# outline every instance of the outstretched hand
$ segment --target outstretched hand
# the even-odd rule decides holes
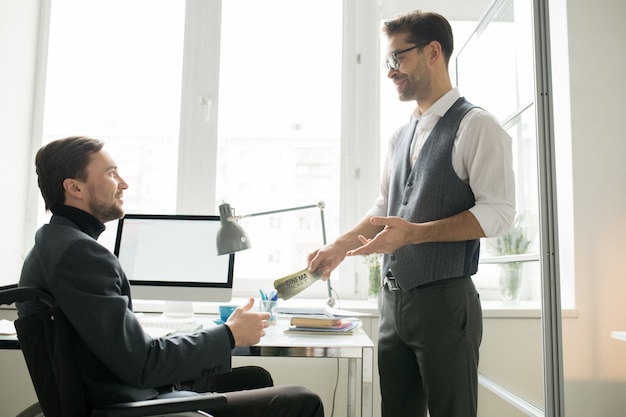
[[[229,327],[233,335],[236,347],[247,347],[259,343],[261,337],[265,335],[265,330],[269,325],[270,312],[255,312],[251,310],[254,304],[254,298],[250,298],[245,304],[235,309],[225,324]]]
[[[391,253],[397,250],[397,249],[410,243],[414,225],[403,218],[397,217],[388,217],[374,216],[369,219],[371,224],[377,226],[383,226],[383,229],[370,240],[361,235],[357,236],[363,245],[353,250],[347,251],[346,256],[368,255],[375,253]]]

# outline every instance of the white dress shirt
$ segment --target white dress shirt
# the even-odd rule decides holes
[[[479,108],[473,108],[462,120],[459,126],[451,155],[453,167],[459,178],[469,184],[475,196],[476,204],[468,210],[475,216],[487,237],[493,237],[503,234],[509,227],[515,216],[515,184],[512,166],[512,140],[493,115]],[[416,117],[419,121],[411,145],[411,158],[413,165],[424,143],[439,120],[460,96],[458,88],[453,88],[438,100],[422,115],[416,107],[411,120]],[[380,193],[373,206],[367,214],[373,216],[387,216],[389,189],[391,160],[398,137],[399,130],[391,137],[380,186]]]

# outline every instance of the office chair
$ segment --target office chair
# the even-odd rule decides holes
[[[15,325],[20,344],[39,403],[28,408],[19,416],[72,417],[122,417],[175,416],[211,416],[205,412],[198,410],[208,410],[226,404],[226,398],[221,394],[209,393],[191,397],[149,400],[116,404],[88,411],[78,369],[73,359],[71,340],[74,330],[51,296],[45,292],[34,287],[20,287],[0,290],[0,306],[26,301],[41,301],[49,307],[34,315],[16,320]]]

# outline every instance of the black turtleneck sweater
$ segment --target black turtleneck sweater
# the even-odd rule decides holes
[[[70,206],[57,204],[59,205],[53,205],[50,210],[53,214],[64,217],[68,219],[78,226],[80,230],[97,240],[101,233],[106,229],[105,225],[92,215],[78,208]]]

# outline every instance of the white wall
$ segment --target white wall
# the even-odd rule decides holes
[[[563,330],[566,413],[568,417],[609,416],[624,416],[626,408],[626,343],[611,339],[611,330],[626,330],[626,202],[626,135],[624,130],[626,85],[626,28],[623,19],[626,14],[626,3],[621,0],[567,1],[569,34],[571,121],[573,172],[574,261],[578,318],[563,320]]]
[[[573,184],[560,184],[558,203],[573,218],[560,225],[572,239],[561,243],[564,249],[573,251],[573,269],[561,270],[563,279],[575,278],[575,306],[575,312],[563,318],[564,400],[566,417],[620,417],[625,415],[626,405],[626,342],[611,339],[612,330],[626,330],[626,239],[626,136],[624,124],[626,106],[621,102],[626,95],[626,26],[622,23],[626,12],[626,3],[621,0],[549,0],[567,11],[567,34],[568,50],[553,50],[553,65],[557,112],[561,110],[565,99],[571,110],[570,126],[557,126],[556,132],[558,169],[563,170],[563,154],[571,151]],[[529,355],[540,361],[540,353],[536,349],[540,333],[540,321],[529,319],[487,319],[485,323],[485,335],[481,349],[481,369],[506,387],[514,374],[516,380],[529,385],[512,387],[515,392],[538,404],[543,404],[536,386],[541,384],[537,368],[521,369],[515,363],[515,355]],[[517,416],[521,414],[481,388],[480,416]],[[559,84],[569,79],[569,91],[562,91]],[[569,74],[561,61],[569,56]]]
[[[2,178],[2,216],[0,216],[0,229],[5,238],[0,239],[0,286],[17,282],[25,252],[26,242],[32,240],[23,232],[25,223],[29,175],[34,169],[33,158],[30,153],[31,127],[33,103],[39,2],[35,0],[2,0],[0,4],[0,82],[0,115],[2,115],[0,125],[0,178]]]

